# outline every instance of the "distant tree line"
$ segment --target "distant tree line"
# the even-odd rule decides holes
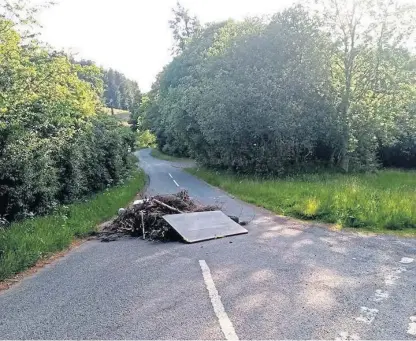
[[[137,82],[127,79],[125,75],[113,69],[103,70],[103,78],[105,87],[104,96],[104,101],[107,107],[111,107],[126,110],[133,111],[135,107],[140,105],[142,95],[139,88]]]
[[[202,26],[182,6],[175,9],[171,26],[176,39],[174,59],[159,75],[149,94],[145,123],[156,135],[159,148],[166,153],[191,156],[207,166],[229,169],[243,173],[284,174],[318,168],[332,168],[347,172],[373,170],[381,166],[416,167],[416,58],[414,53],[415,7],[397,0],[318,0],[316,5],[292,7],[268,19],[250,18],[240,22],[231,20]]]
[[[101,72],[104,89],[102,96],[104,105],[110,108],[132,111],[137,111],[140,105],[142,95],[137,82],[129,79],[122,73],[113,69],[109,69],[101,68]],[[95,65],[94,61],[82,59],[78,61],[72,58],[73,62],[82,66],[93,66]],[[88,77],[83,80],[89,81]]]

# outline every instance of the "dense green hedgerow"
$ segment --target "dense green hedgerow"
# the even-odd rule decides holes
[[[135,137],[131,130],[107,115],[101,114],[102,106],[100,98],[103,90],[100,69],[92,65],[81,65],[72,63],[66,55],[48,50],[35,41],[27,41],[18,33],[14,22],[1,17],[0,22],[0,218],[10,221],[21,218],[49,212],[60,203],[68,203],[122,181],[130,170],[131,162],[129,157],[130,149],[134,147]]]

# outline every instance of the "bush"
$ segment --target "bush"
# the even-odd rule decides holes
[[[151,147],[152,148],[156,147],[156,136],[149,131],[150,130],[146,130],[142,132],[138,132],[136,142],[136,146],[139,148],[147,148]]]
[[[8,221],[38,214],[43,214],[51,210],[59,203],[68,203],[112,185],[120,183],[126,176],[132,165],[129,151],[135,138],[129,128],[121,126],[115,119],[103,115],[85,121],[85,126],[72,135],[66,135],[61,138],[46,138],[42,139],[31,133],[22,134],[18,132],[12,137],[10,136],[0,157],[0,215],[5,217]]]

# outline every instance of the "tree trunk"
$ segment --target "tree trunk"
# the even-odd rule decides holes
[[[349,165],[350,157],[348,153],[348,148],[347,146],[343,146],[343,148],[341,152],[340,165],[341,168],[344,172],[348,173],[349,171]],[[343,142],[347,145],[348,144],[348,140]]]

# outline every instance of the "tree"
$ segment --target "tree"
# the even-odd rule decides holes
[[[104,101],[108,107],[132,111],[135,104],[135,101],[140,104],[141,93],[137,82],[127,79],[125,75],[113,69],[103,70],[103,78],[105,90],[104,95]]]
[[[105,91],[104,93],[106,105],[111,108],[120,108],[120,96],[119,85],[116,78],[116,73],[113,69],[109,69],[105,74],[104,82],[105,84]]]
[[[148,99],[147,95],[141,96],[143,95],[139,92],[135,92],[131,107],[130,108],[130,116],[131,114],[130,120],[131,126],[133,131],[142,130],[142,124],[144,113],[143,109],[145,104]]]
[[[48,1],[38,2],[35,4],[29,0],[0,0],[0,15],[1,21],[0,30],[0,34],[6,30],[13,30],[18,32],[22,41],[27,41],[35,38],[40,33],[36,30],[39,28],[38,16],[41,11],[53,5],[54,1]]]
[[[401,92],[399,85],[405,75],[403,66],[396,63],[401,58],[396,58],[402,48],[406,48],[416,29],[416,14],[414,5],[403,4],[398,0],[323,0],[318,2],[317,12],[336,46],[333,68],[334,81],[339,95],[338,107],[341,141],[338,159],[340,165],[345,171],[349,171],[352,160],[356,167],[362,165],[367,167],[376,162],[376,143],[378,135],[377,128],[391,125],[393,109],[390,115],[386,112],[373,115],[370,107],[374,109],[377,102],[384,101],[396,101]]]
[[[193,36],[201,27],[200,23],[197,17],[190,14],[189,10],[184,8],[178,1],[176,7],[172,9],[174,18],[168,22],[172,30],[174,41],[174,46],[172,49],[172,54],[176,55],[182,52],[185,48],[187,44]]]
[[[146,119],[150,120],[162,151],[174,154],[189,154],[205,165],[232,169],[241,172],[282,174],[315,161],[318,157],[316,151],[318,143],[328,145],[334,127],[329,64],[324,58],[330,42],[319,30],[316,24],[300,6],[275,16],[269,24],[255,18],[239,22],[230,21],[209,25],[190,41],[186,49],[169,64],[160,76]]]

